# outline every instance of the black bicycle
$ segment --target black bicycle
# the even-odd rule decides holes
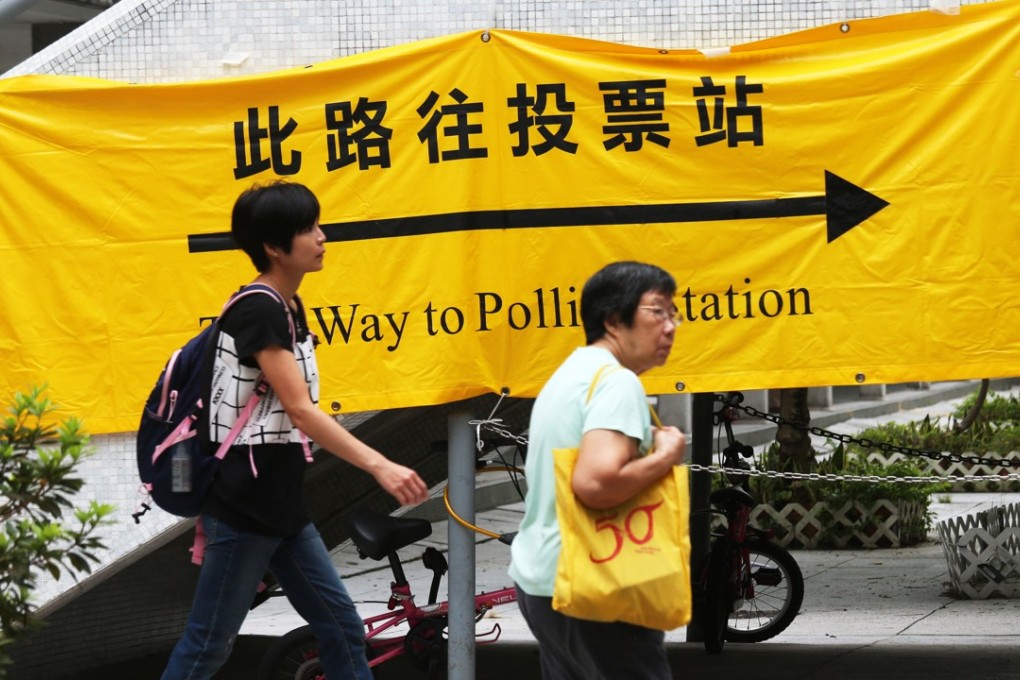
[[[797,615],[803,600],[804,582],[800,568],[790,553],[770,540],[770,533],[749,525],[750,512],[754,504],[749,491],[749,473],[731,472],[726,474],[729,487],[716,490],[709,497],[711,508],[701,511],[725,516],[726,526],[713,531],[710,553],[701,578],[701,616],[706,650],[710,653],[720,653],[726,641],[749,643],[764,641],[777,635],[787,628]],[[739,391],[715,396],[723,406],[713,414],[715,425],[724,427],[727,443],[721,454],[724,468],[742,471],[752,469],[748,461],[753,455],[753,448],[735,440],[732,424],[737,418],[737,406],[744,397]]]

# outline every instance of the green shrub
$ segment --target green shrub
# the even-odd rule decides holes
[[[1012,395],[999,395],[995,393],[989,393],[977,417],[978,422],[985,421],[1002,425],[1008,424],[1012,427],[1017,427],[1020,422],[1020,398]],[[958,420],[964,419],[978,399],[976,392],[964,400],[953,412],[953,417]]]
[[[806,506],[821,500],[833,505],[840,505],[848,501],[857,501],[869,505],[880,499],[929,503],[931,494],[948,490],[949,483],[908,483],[892,481],[839,481],[820,479],[792,479],[769,477],[751,477],[750,482],[752,495],[758,503],[769,503],[779,506],[789,502],[796,502]],[[839,444],[830,456],[816,460],[812,472],[823,475],[890,478],[926,476],[918,465],[911,461],[899,461],[886,465],[871,461]],[[778,444],[772,444],[761,456],[757,466],[761,469],[783,471],[778,454]]]
[[[6,677],[4,666],[9,664],[6,646],[38,625],[31,599],[39,574],[44,571],[58,579],[63,572],[73,575],[90,572],[92,564],[98,561],[97,552],[105,546],[93,533],[112,511],[112,506],[93,502],[85,507],[74,508],[74,498],[84,481],[75,475],[75,468],[89,452],[81,421],[72,417],[57,420],[52,417],[56,407],[44,394],[45,388],[36,388],[27,393],[15,393],[7,410],[8,415],[0,420],[0,520],[3,524],[0,534],[0,678]]]
[[[977,455],[983,457],[990,453],[1006,454],[1020,449],[1020,427],[1013,421],[997,421],[979,418],[966,430],[961,433],[950,426],[941,424],[939,419],[932,420],[928,415],[923,420],[904,423],[888,423],[864,430],[854,437],[858,439],[932,452]],[[865,455],[873,448],[850,444],[850,450]]]
[[[813,474],[880,478],[876,480],[796,479],[759,476],[749,477],[750,490],[757,504],[769,504],[778,510],[793,502],[808,508],[823,502],[826,510],[815,507],[815,515],[822,524],[821,534],[817,538],[818,548],[844,546],[854,531],[867,531],[867,526],[881,520],[868,512],[879,500],[888,500],[899,506],[915,502],[919,507],[918,513],[906,513],[901,516],[898,533],[903,545],[910,545],[924,540],[932,528],[934,516],[929,510],[932,494],[948,491],[952,486],[945,482],[907,483],[892,478],[927,476],[915,462],[906,460],[883,464],[849,452],[840,443],[829,457],[815,460]],[[854,525],[849,526],[834,521],[832,513],[850,502],[858,503],[863,513]],[[784,471],[778,454],[779,446],[775,443],[763,453],[758,462],[758,469]],[[760,528],[778,530],[778,526],[766,517],[762,519]],[[721,485],[730,481],[719,478],[716,483]]]

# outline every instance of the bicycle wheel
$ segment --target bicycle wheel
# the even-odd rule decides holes
[[[305,625],[289,632],[273,643],[263,656],[258,672],[258,680],[325,680],[325,676],[318,659],[318,643],[309,625]],[[373,644],[366,642],[366,654],[370,662],[376,655],[376,650]],[[373,677],[376,669],[372,669]]]
[[[429,678],[435,677],[446,670],[448,642],[445,636],[448,621],[446,617],[426,618],[411,627],[404,640],[404,649],[406,657],[414,667],[427,672]]]
[[[318,644],[310,626],[306,625],[290,631],[272,644],[263,657],[260,663],[258,675],[259,680],[321,680],[325,677],[318,659]]]
[[[705,650],[712,655],[722,651],[726,638],[727,621],[732,611],[734,586],[732,579],[733,575],[732,560],[732,545],[724,538],[719,537],[716,541],[709,557],[701,621]]]
[[[777,635],[787,628],[798,613],[804,597],[804,582],[801,570],[790,553],[783,548],[762,538],[752,537],[745,544],[749,551],[750,573],[745,575],[744,596],[741,605],[729,614],[725,634],[727,640],[739,643],[751,643],[764,641]],[[752,588],[754,595],[747,597]]]

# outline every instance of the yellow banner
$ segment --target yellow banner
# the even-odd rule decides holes
[[[302,291],[320,346],[324,409],[345,412],[440,403],[508,388],[513,396],[533,396],[561,359],[584,341],[579,322],[579,289],[590,274],[611,260],[636,259],[664,266],[679,281],[677,303],[685,318],[669,364],[645,376],[651,393],[1013,376],[1020,372],[1020,163],[1020,3],[1008,1],[963,7],[959,16],[920,13],[828,26],[710,54],[634,47],[556,36],[493,31],[454,35],[261,76],[171,85],[137,85],[40,75],[0,80],[0,343],[3,393],[46,380],[59,401],[85,416],[91,432],[131,431],[163,363],[254,271],[226,237],[233,200],[248,185],[280,178],[306,183],[320,196],[328,239],[325,271],[308,277]]]

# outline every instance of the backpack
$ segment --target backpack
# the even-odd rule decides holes
[[[224,306],[218,318],[171,355],[146,401],[137,434],[136,452],[139,475],[146,492],[159,507],[180,517],[193,517],[199,514],[220,463],[247,422],[256,406],[269,388],[260,374],[253,394],[240,413],[235,424],[213,454],[209,438],[207,405],[221,320],[227,311],[239,300],[255,294],[269,294],[287,309],[293,343],[296,339],[294,321],[287,304],[274,288],[260,284],[249,284],[231,297]],[[136,523],[149,508],[143,501],[142,510],[133,514]]]

